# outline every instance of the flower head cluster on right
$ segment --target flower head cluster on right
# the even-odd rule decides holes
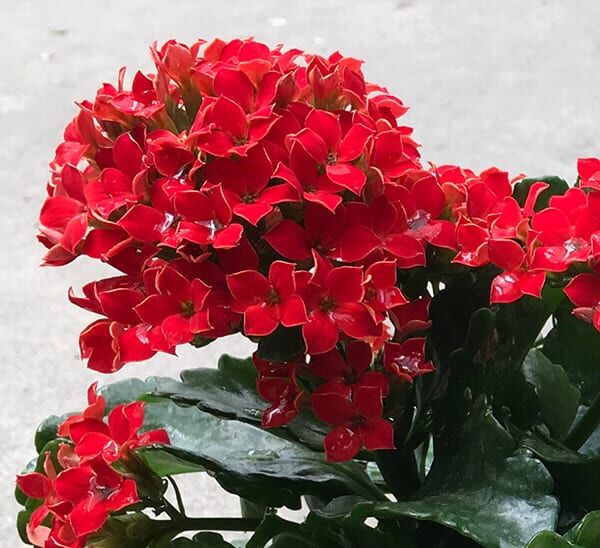
[[[425,331],[429,326],[428,299],[408,300],[398,282],[398,273],[426,265],[429,249],[443,250],[449,261],[476,268],[491,263],[502,270],[492,283],[491,303],[507,303],[526,295],[539,296],[548,273],[570,275],[576,262],[588,270],[572,278],[565,291],[576,306],[575,313],[600,328],[600,279],[595,272],[600,226],[600,161],[580,161],[581,185],[551,199],[549,207],[537,212],[535,205],[548,184],[534,182],[523,205],[513,198],[513,184],[507,173],[493,167],[479,174],[454,166],[422,166],[412,130],[397,121],[408,109],[383,87],[365,81],[359,61],[336,53],[327,58],[293,49],[271,48],[253,40],[212,41],[186,45],[173,41],[151,49],[156,73],[136,73],[128,90],[121,71],[117,85],[103,84],[93,101],[83,101],[52,161],[48,195],[41,212],[40,240],[48,249],[45,264],[59,266],[83,255],[104,261],[121,272],[118,276],[91,282],[71,302],[102,316],[82,331],[79,347],[90,368],[107,373],[189,342],[198,346],[238,331],[255,340],[300,340],[295,352],[276,362],[255,354],[259,392],[271,405],[263,416],[264,427],[280,426],[293,419],[303,406],[311,406],[316,415],[333,428],[324,441],[329,460],[349,460],[361,449],[393,448],[393,426],[384,416],[384,402],[393,384],[408,382],[434,368],[425,355]]]

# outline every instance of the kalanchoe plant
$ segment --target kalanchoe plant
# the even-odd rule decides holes
[[[56,152],[40,218],[40,240],[48,249],[44,262],[58,267],[84,255],[112,265],[119,275],[87,284],[81,297],[70,291],[71,302],[100,316],[80,333],[80,350],[89,368],[106,374],[185,344],[201,347],[220,337],[239,332],[258,344],[252,357],[242,361],[224,355],[217,366],[184,371],[179,381],[168,378],[124,381],[89,391],[84,413],[46,420],[35,437],[38,456],[17,479],[18,523],[23,542],[44,547],[232,546],[216,531],[253,531],[244,546],[334,547],[599,546],[600,539],[600,311],[600,159],[582,159],[578,165],[579,178],[572,187],[558,177],[514,178],[496,167],[478,173],[455,166],[423,165],[411,129],[398,123],[408,108],[383,87],[364,80],[360,61],[335,53],[328,58],[244,39],[186,45],[173,41],[151,48],[155,74],[136,73],[128,88],[123,69],[116,85],[103,84],[93,101],[83,101]],[[173,475],[209,472],[224,489],[241,497],[242,518],[189,518]],[[293,523],[278,516],[278,507],[298,508],[305,502],[305,521]]]

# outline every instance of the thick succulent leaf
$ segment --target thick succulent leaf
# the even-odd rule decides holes
[[[522,547],[538,531],[554,528],[558,513],[558,503],[550,494],[553,481],[542,463],[523,452],[514,453],[514,441],[493,417],[490,410],[479,401],[462,431],[446,440],[440,440],[436,446],[436,456],[430,473],[421,489],[411,500],[404,502],[360,502],[348,497],[334,502],[319,512],[355,523],[364,521],[369,516],[385,519],[397,519],[403,517],[436,522],[451,528],[487,547]]]
[[[600,334],[590,325],[574,317],[571,313],[571,307],[566,304],[561,306],[556,315],[556,323],[544,340],[543,352],[552,362],[561,364],[564,368],[572,383],[581,390],[583,403],[589,404],[597,394],[600,388]]]
[[[224,540],[220,534],[213,532],[202,532],[195,535],[192,539],[184,538],[179,538],[174,540],[169,543],[168,548],[232,548],[235,546]]]
[[[233,419],[256,424],[260,424],[262,413],[269,405],[261,399],[255,389],[257,373],[251,359],[239,359],[224,354],[219,360],[217,368],[200,368],[183,371],[181,375],[181,382],[163,379],[158,383],[160,387],[153,395],[161,397],[167,397],[179,404],[194,405],[200,409],[220,417]],[[289,432],[294,438],[306,443],[314,449],[321,450],[326,428],[324,424],[317,420],[309,410],[305,410],[280,432]]]
[[[576,525],[564,535],[564,538],[577,545],[580,545],[586,548],[596,547],[600,546],[600,511],[596,511],[588,514]]]
[[[585,512],[600,509],[600,448],[588,445],[586,449],[587,454],[571,450],[537,429],[524,437],[521,444],[534,453],[542,460],[553,476],[555,483],[555,491],[564,506],[579,511]]]
[[[600,512],[593,512],[588,514],[576,525],[563,536],[551,531],[544,531],[539,533],[527,544],[526,548],[597,548],[600,544]]]
[[[160,454],[162,468],[156,471],[164,474],[169,457],[174,457],[179,465],[184,462],[192,466],[197,465],[210,471],[225,489],[254,502],[263,502],[273,506],[285,505],[296,507],[300,495],[311,494],[327,498],[337,494],[360,493],[370,497],[378,492],[362,468],[353,462],[343,464],[327,463],[322,453],[315,452],[300,444],[284,439],[264,430],[241,422],[224,420],[201,411],[194,407],[181,407],[169,401],[146,403],[145,428],[150,429],[162,427],[169,433],[171,445],[158,448],[148,448],[141,451],[152,467],[156,461],[156,453]]]
[[[578,389],[572,386],[563,368],[559,364],[554,364],[539,350],[533,349],[528,354],[523,363],[522,369],[525,380],[533,386],[538,399],[541,417],[555,438],[560,439],[567,433],[577,413],[578,406],[581,395]]]
[[[525,548],[584,548],[579,545],[574,544],[565,539],[558,534],[552,531],[542,531],[534,536],[527,544]]]
[[[305,350],[305,345],[300,327],[295,327],[287,328],[281,325],[273,333],[265,337],[261,337],[258,341],[258,353],[261,358],[268,361],[279,362],[289,361],[301,355]]]
[[[541,193],[536,202],[534,209],[537,211],[548,207],[550,198],[554,195],[562,195],[568,190],[569,186],[565,180],[559,177],[545,175],[547,176],[525,178],[518,182],[513,189],[513,197],[518,201],[521,206],[524,206],[531,186],[537,182],[544,182],[548,184],[548,188]]]

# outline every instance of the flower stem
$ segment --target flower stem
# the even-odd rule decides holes
[[[208,517],[206,518],[185,518],[178,520],[176,526],[182,531],[206,530],[213,531],[254,531],[263,520],[260,518],[232,518]]]
[[[565,438],[564,443],[566,446],[574,450],[578,450],[583,445],[596,429],[600,423],[600,393],[598,393],[590,406],[579,420],[575,424]]]

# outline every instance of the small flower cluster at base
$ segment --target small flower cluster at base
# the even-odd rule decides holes
[[[131,451],[137,448],[156,443],[167,444],[169,440],[167,433],[163,429],[139,433],[144,417],[143,402],[118,405],[109,413],[107,422],[104,421],[106,403],[104,398],[96,393],[96,386],[92,385],[88,391],[88,406],[81,415],[71,416],[61,424],[58,431],[59,439],[65,439],[59,446],[55,456],[49,452],[44,455],[43,471],[24,474],[17,477],[17,486],[27,497],[40,500],[41,504],[32,512],[26,529],[29,540],[33,545],[46,548],[83,548],[89,536],[101,529],[111,513],[121,511],[140,501],[135,480],[113,467],[113,463],[126,461]]]

